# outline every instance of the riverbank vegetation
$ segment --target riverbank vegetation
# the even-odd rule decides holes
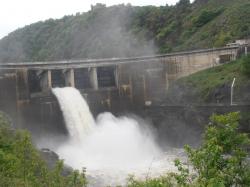
[[[242,66],[242,70],[244,74],[250,78],[250,55],[248,55],[244,57],[241,59]]]
[[[240,115],[237,111],[223,115],[214,115],[209,119],[211,120],[206,129],[203,138],[203,143],[198,149],[194,149],[189,146],[185,147],[188,158],[188,162],[191,166],[192,170],[177,159],[175,162],[179,172],[168,174],[157,179],[148,179],[144,181],[139,181],[133,178],[129,179],[128,187],[161,187],[184,186],[196,187],[197,186],[217,187],[238,186],[244,187],[250,186],[250,164],[247,160],[249,156],[247,149],[250,145],[250,140],[247,134],[241,133],[238,131]]]
[[[10,123],[4,115],[4,114],[0,112],[0,187],[61,187],[68,186],[81,187],[86,186],[85,174],[78,171],[72,171],[70,175],[64,176],[62,173],[64,165],[63,161],[59,161],[56,165],[52,170],[48,169],[48,168],[45,162],[41,157],[37,149],[33,145],[31,141],[30,135],[28,132],[11,128]]]
[[[246,161],[249,156],[248,151],[250,144],[250,140],[247,135],[238,131],[240,116],[239,112],[234,112],[223,115],[214,115],[209,119],[211,120],[206,129],[203,138],[203,142],[200,147],[194,149],[187,145],[185,148],[188,158],[188,162],[184,164],[179,160],[175,160],[175,164],[178,169],[179,173],[170,173],[160,177],[151,179],[149,178],[144,181],[138,180],[131,176],[128,181],[128,187],[152,187],[193,186],[250,186],[250,163]],[[48,169],[45,161],[41,159],[39,153],[32,144],[29,134],[28,132],[12,129],[8,120],[4,117],[3,113],[0,113],[0,186],[8,187],[17,186],[34,187],[32,186],[61,187],[81,187],[87,184],[84,172],[74,171],[68,176],[62,176],[63,162],[59,161],[52,171]]]
[[[90,11],[66,16],[60,19],[51,19],[35,23],[16,30],[0,41],[0,61],[7,62],[58,60],[85,58],[102,58],[125,57],[138,56],[172,52],[177,51],[205,48],[220,47],[237,39],[246,38],[250,36],[250,4],[249,0],[196,0],[192,3],[188,0],[180,0],[176,5],[172,6],[167,5],[158,7],[152,6],[148,6],[140,7],[123,4],[109,7],[103,4],[99,4],[92,6]]]

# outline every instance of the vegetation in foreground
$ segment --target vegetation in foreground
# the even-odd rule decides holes
[[[65,187],[81,187],[86,186],[86,181],[84,172],[74,171],[68,176],[63,176],[62,173],[64,165],[63,166],[63,161],[59,161],[53,170],[49,170],[45,162],[41,158],[38,152],[32,144],[30,136],[28,132],[19,130],[15,130],[10,127],[9,121],[5,118],[4,114],[0,112],[0,187]]]
[[[197,149],[193,149],[189,146],[185,147],[188,158],[189,164],[191,164],[192,170],[191,170],[177,159],[174,164],[177,166],[179,173],[174,173],[168,174],[157,179],[148,179],[144,181],[139,181],[132,177],[129,179],[128,186],[131,187],[168,187],[177,186],[204,187],[202,186],[211,187],[221,187],[236,186],[245,187],[250,186],[250,163],[246,161],[249,156],[246,150],[250,145],[250,140],[247,134],[238,132],[240,114],[236,112],[232,112],[224,115],[214,115],[211,117],[211,121],[207,127],[204,136],[202,145]]]
[[[247,135],[238,131],[240,115],[237,111],[223,115],[212,115],[211,121],[208,125],[204,134],[202,145],[198,149],[193,149],[189,146],[185,147],[188,158],[188,165],[182,163],[179,159],[175,160],[175,164],[178,169],[179,173],[170,173],[160,177],[143,181],[136,180],[133,176],[128,179],[128,187],[161,187],[184,186],[212,186],[216,187],[237,186],[250,186],[250,164],[247,160],[249,157],[247,150],[250,145],[250,140]],[[87,185],[86,179],[84,173],[79,173],[79,171],[74,171],[68,176],[62,176],[63,163],[61,160],[53,170],[49,170],[44,162],[40,157],[38,152],[34,147],[31,142],[29,134],[25,131],[13,130],[8,121],[1,112],[0,115],[0,187],[13,187],[20,186],[31,187],[35,186],[48,187],[81,187]]]

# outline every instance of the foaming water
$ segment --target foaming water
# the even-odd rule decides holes
[[[150,173],[157,175],[166,171],[165,169],[172,170],[173,168],[169,161],[165,162],[164,168],[162,160],[166,158],[154,139],[153,135],[149,129],[145,128],[145,125],[141,124],[133,118],[125,117],[116,117],[108,112],[100,114],[95,121],[84,98],[81,95],[79,91],[74,88],[68,87],[64,88],[56,88],[52,90],[59,102],[66,124],[70,136],[68,141],[57,148],[56,152],[65,160],[65,163],[76,169],[81,169],[82,167],[86,167],[88,175],[107,181],[102,181],[102,185],[115,185],[124,183],[128,175],[128,174],[143,175],[147,175],[149,168],[151,169]],[[173,160],[170,155],[167,159]]]

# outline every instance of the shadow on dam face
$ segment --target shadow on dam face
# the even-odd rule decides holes
[[[61,136],[67,136],[67,132],[62,114],[58,104],[54,96],[49,97],[51,98],[45,98],[39,99],[37,98],[32,100],[28,103],[19,103],[18,108],[18,117],[17,122],[19,126],[20,127],[28,130],[32,133],[33,137],[34,140],[38,139],[44,136],[52,136],[56,135]]]
[[[201,136],[205,127],[209,123],[209,118],[213,113],[221,114],[234,111],[238,111],[245,112],[249,111],[249,106],[171,106],[152,106],[139,108],[113,108],[112,111],[110,109],[103,107],[96,107],[94,103],[90,104],[90,108],[95,118],[100,113],[107,111],[111,111],[116,116],[128,116],[139,121],[141,125],[150,126],[153,130],[156,136],[156,140],[162,148],[175,147],[181,148],[186,144],[197,146],[201,143]],[[47,137],[52,140],[54,136],[59,138],[57,139],[65,139],[68,135],[62,113],[56,99],[53,95],[49,98],[35,99],[30,100],[31,103],[23,103],[19,104],[18,123],[21,127],[29,130],[32,132],[35,142],[41,140],[41,138]]]
[[[127,108],[113,108],[112,111],[110,109],[103,107],[98,107],[93,103],[89,105],[94,117],[103,112],[108,111],[112,112],[116,116],[128,116],[140,122],[141,126],[146,126],[153,129],[157,141],[160,143],[161,147],[181,147],[186,144],[197,145],[197,142],[199,142],[201,133],[206,120],[206,117],[195,118],[194,116],[198,114],[181,107],[168,107],[170,108],[163,107],[159,107]],[[28,129],[32,133],[34,141],[37,143],[46,136],[52,142],[54,137],[57,137],[63,139],[68,136],[68,133],[61,110],[55,96],[52,95],[47,98],[33,98],[27,103],[19,103],[18,108],[18,119],[17,121],[21,128]],[[198,122],[199,120],[204,122],[202,125]],[[200,125],[195,126],[196,123]]]
[[[109,111],[117,116],[131,114],[131,113],[137,115],[145,120],[150,124],[156,128],[157,139],[161,144],[163,146],[168,146],[181,147],[185,144],[197,145],[200,141],[201,134],[206,124],[208,124],[209,118],[213,113],[219,113],[219,114],[232,111],[249,111],[249,107],[235,106],[183,106],[164,106],[158,105],[146,106],[137,104],[134,100],[131,101],[130,93],[136,90],[130,90],[128,85],[124,89],[108,88],[81,92],[87,100],[91,111],[95,117],[102,112]],[[27,100],[25,92],[16,92],[17,79],[15,74],[11,73],[6,74],[5,79],[0,79],[0,83],[5,89],[0,89],[0,95],[2,99],[0,101],[0,109],[9,114],[9,115],[13,120],[17,127],[25,128],[31,131],[35,139],[39,139],[43,136],[67,136],[67,132],[61,110],[55,97],[50,92],[45,92],[44,95],[37,95],[33,97],[31,93]],[[110,76],[114,72],[105,69],[99,70],[99,74],[103,74],[108,75],[109,79],[104,79],[102,85],[107,85],[114,84],[114,77]],[[29,88],[31,89],[40,91],[39,90],[40,89],[34,85]],[[35,72],[38,79],[39,79],[39,73]],[[80,71],[80,76],[85,74]],[[85,68],[85,73],[88,73]],[[85,82],[89,80],[84,80]]]
[[[0,64],[2,68],[11,68],[12,72],[1,72],[0,77],[1,96],[0,109],[2,108],[14,118],[17,124],[21,127],[25,127],[35,133],[67,134],[61,113],[57,102],[51,93],[51,88],[69,86],[79,88],[87,101],[94,116],[104,111],[110,111],[116,115],[122,112],[126,111],[137,114],[143,118],[148,118],[159,130],[158,138],[165,137],[173,138],[173,144],[176,145],[176,137],[180,137],[180,139],[189,139],[184,137],[195,137],[199,135],[186,132],[191,132],[193,128],[196,133],[202,130],[196,130],[197,126],[196,123],[201,124],[204,120],[192,120],[193,113],[189,116],[182,113],[177,110],[171,113],[164,113],[165,109],[160,106],[156,109],[149,107],[151,112],[147,113],[145,105],[161,105],[165,98],[168,87],[178,78],[185,76],[210,67],[219,65],[237,57],[238,47],[226,47],[228,48],[209,49],[153,56],[118,59],[114,59],[70,60],[66,62],[51,62],[8,64]],[[8,79],[11,73],[12,79]]]

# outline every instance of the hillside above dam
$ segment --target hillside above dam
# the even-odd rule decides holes
[[[228,43],[238,39],[246,38],[250,36],[250,23],[249,19],[250,11],[250,4],[249,0],[196,0],[192,3],[188,0],[181,0],[174,6],[165,6],[157,7],[153,6],[137,7],[129,5],[119,5],[107,7],[103,4],[98,4],[92,7],[90,11],[66,16],[60,19],[51,19],[32,24],[19,29],[11,33],[0,41],[0,62],[48,61],[73,59],[126,57],[143,56],[204,48],[221,47]]]

